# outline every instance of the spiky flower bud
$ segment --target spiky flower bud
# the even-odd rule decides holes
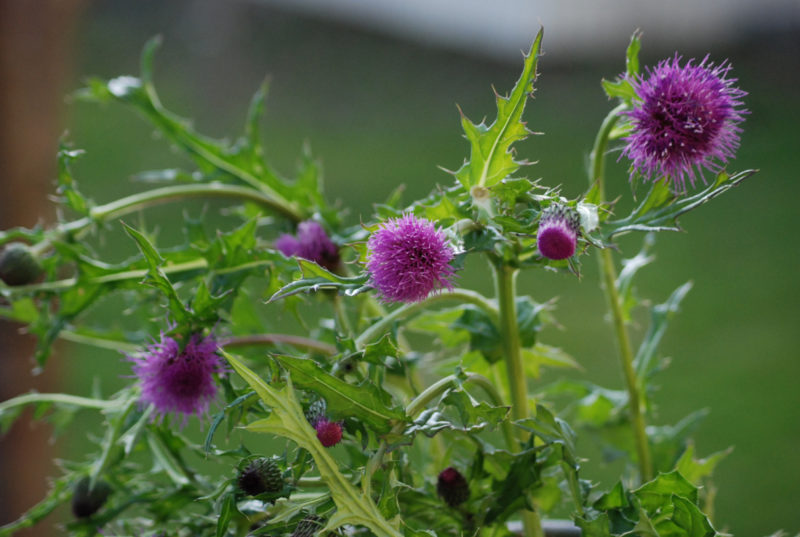
[[[337,444],[341,441],[343,432],[341,423],[328,421],[328,419],[323,417],[318,419],[315,423],[312,424],[317,433],[317,437],[322,445],[325,447],[331,447]]]
[[[313,425],[320,419],[326,416],[327,409],[327,405],[325,399],[317,399],[310,403],[305,413],[306,420]]]
[[[25,244],[18,242],[7,244],[0,255],[0,278],[7,286],[14,286],[25,285],[31,283],[38,278],[42,271],[41,266],[29,247]]]
[[[542,256],[554,260],[566,259],[574,255],[577,244],[577,239],[580,228],[580,219],[577,212],[565,206],[558,204],[554,204],[545,209],[541,216],[537,236],[537,247]]]
[[[243,470],[239,473],[237,481],[239,489],[251,496],[255,496],[264,493],[275,493],[283,490],[285,483],[281,469],[274,460],[266,458],[259,458],[254,460]]]
[[[464,476],[456,469],[452,467],[448,467],[439,474],[437,482],[437,491],[440,497],[451,507],[456,507],[467,500],[470,494],[468,482]]]
[[[71,508],[73,515],[77,518],[88,518],[97,512],[105,503],[111,492],[111,488],[109,484],[101,480],[96,481],[94,487],[90,489],[91,479],[88,477],[84,477],[74,486],[71,504]]]
[[[291,535],[291,537],[312,537],[318,531],[324,527],[324,519],[316,515],[308,515],[298,523],[297,527]]]

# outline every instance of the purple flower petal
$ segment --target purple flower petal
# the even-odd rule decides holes
[[[454,273],[450,263],[455,255],[444,234],[436,229],[431,221],[416,218],[413,214],[407,214],[400,218],[387,220],[368,240],[368,257],[367,268],[371,276],[371,284],[377,288],[383,300],[389,302],[416,302],[424,299],[432,292],[445,288],[452,289],[452,280]]]
[[[691,59],[684,66],[680,65],[680,58],[677,54],[670,60],[663,60],[653,70],[647,69],[647,77],[639,77],[631,81],[637,96],[633,109],[623,113],[630,118],[633,129],[626,139],[627,144],[622,154],[632,160],[632,176],[636,171],[647,180],[657,180],[663,177],[672,182],[675,192],[685,192],[686,178],[693,187],[698,174],[702,177],[703,168],[718,173],[733,156],[739,145],[740,124],[746,112],[740,99],[747,93],[733,86],[737,79],[726,77],[732,66],[724,62],[716,67],[705,58],[696,66]]]

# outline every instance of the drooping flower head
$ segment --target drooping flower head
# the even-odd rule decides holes
[[[222,358],[215,353],[219,347],[213,337],[204,337],[195,333],[182,348],[178,341],[162,334],[160,341],[147,347],[146,352],[129,358],[133,363],[133,371],[139,380],[142,392],[141,398],[144,403],[153,404],[157,413],[162,417],[167,414],[183,415],[184,421],[192,414],[201,415],[207,413],[210,403],[218,395],[214,374],[224,373]]]
[[[329,270],[334,270],[338,267],[340,259],[338,247],[330,239],[320,224],[312,220],[299,223],[296,235],[282,234],[275,242],[275,247],[287,257],[296,256],[312,261]]]
[[[443,232],[436,230],[433,223],[425,219],[420,219],[411,214],[407,214],[402,217],[388,220],[371,236],[367,244],[368,252],[367,268],[370,274],[372,285],[378,289],[382,300],[389,302],[416,302],[424,299],[432,292],[445,288],[452,289],[453,268],[450,266],[454,253]]]
[[[537,236],[537,247],[542,256],[554,260],[566,259],[574,255],[577,244],[577,239],[580,228],[580,220],[577,212],[559,204],[554,204],[545,209],[541,216]]]
[[[622,154],[632,160],[632,177],[635,170],[647,180],[657,180],[663,177],[672,182],[675,192],[685,192],[686,178],[693,187],[698,172],[702,178],[703,168],[718,173],[739,147],[740,124],[746,112],[740,99],[747,93],[734,86],[737,79],[727,77],[731,67],[726,61],[716,66],[705,58],[697,65],[691,60],[681,67],[681,57],[676,54],[672,59],[663,60],[652,70],[648,68],[645,76],[630,80],[637,96],[633,109],[624,113],[632,121],[632,130],[626,139],[627,144]]]
[[[437,484],[437,491],[440,497],[451,507],[456,507],[462,503],[469,499],[470,492],[467,480],[458,470],[452,467],[448,467],[438,475]]]
[[[324,447],[333,447],[341,441],[343,433],[342,424],[338,422],[329,421],[326,417],[323,417],[318,419],[312,424],[317,434],[317,438]]]

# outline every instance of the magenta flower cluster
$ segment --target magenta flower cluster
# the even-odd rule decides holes
[[[299,223],[296,235],[282,234],[275,242],[275,247],[282,253],[288,257],[295,256],[312,261],[329,270],[333,271],[338,267],[340,259],[338,247],[331,240],[320,224],[311,220]]]
[[[436,230],[433,223],[425,219],[418,218],[411,214],[407,214],[401,217],[387,220],[370,238],[367,245],[368,252],[367,268],[370,274],[370,283],[377,289],[382,300],[388,302],[415,302],[423,300],[430,294],[443,288],[452,289],[453,268],[449,265],[455,255],[443,232]]]
[[[672,59],[663,60],[643,77],[638,77],[630,81],[637,96],[632,109],[623,113],[631,119],[632,130],[626,139],[627,144],[622,153],[632,161],[632,177],[637,172],[647,180],[670,180],[676,192],[685,192],[687,179],[694,187],[697,172],[702,177],[703,168],[718,173],[739,146],[740,124],[746,112],[740,99],[747,93],[734,86],[736,78],[726,78],[732,66],[724,62],[716,67],[705,58],[697,65],[691,59],[682,67],[677,53]]]
[[[183,347],[174,338],[162,335],[160,341],[149,346],[144,354],[129,357],[133,364],[133,370],[138,379],[142,389],[141,398],[142,402],[154,405],[156,413],[162,417],[168,414],[182,415],[185,421],[192,413],[199,416],[206,414],[210,404],[217,394],[217,387],[214,375],[225,372],[221,357],[216,352],[219,346],[213,337],[204,337],[198,334],[192,335]]]

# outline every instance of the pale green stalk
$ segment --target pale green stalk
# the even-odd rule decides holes
[[[634,354],[624,317],[622,301],[616,285],[617,275],[610,248],[600,250],[598,259],[601,277],[613,323],[621,363],[629,399],[630,416],[638,458],[640,477],[643,482],[650,481],[653,476],[652,463],[644,413],[644,401],[639,380],[634,369]],[[604,172],[606,152],[610,134],[619,119],[619,113],[627,107],[623,103],[611,111],[601,125],[590,156],[590,184],[597,184],[599,198],[602,202],[605,197]]]
[[[529,416],[529,412],[526,376],[521,351],[521,341],[518,325],[516,305],[516,275],[519,270],[499,262],[492,265],[494,269],[497,299],[499,311],[499,328],[501,337],[512,406],[512,416],[514,420],[523,420]],[[529,537],[544,537],[541,520],[537,511],[523,510],[521,514],[524,530],[524,536]],[[515,451],[519,451],[527,433],[519,429],[517,439],[508,447]]]

